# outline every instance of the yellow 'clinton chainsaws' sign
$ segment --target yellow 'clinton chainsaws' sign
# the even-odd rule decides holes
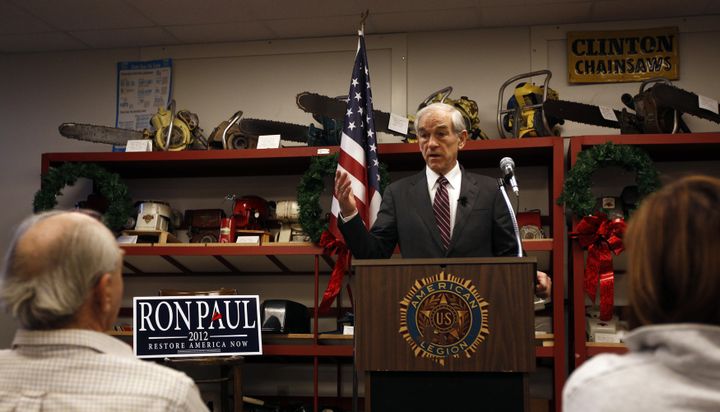
[[[569,32],[567,37],[569,83],[631,82],[660,77],[674,80],[679,79],[678,34],[677,27],[637,30],[576,32]]]

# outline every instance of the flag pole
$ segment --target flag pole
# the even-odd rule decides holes
[[[360,31],[360,35],[364,35],[364,28],[365,22],[369,14],[369,9],[366,9],[366,11],[361,13],[360,28],[359,33]]]

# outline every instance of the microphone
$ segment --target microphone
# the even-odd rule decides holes
[[[509,182],[513,191],[517,197],[519,195],[519,191],[518,187],[517,182],[514,176],[514,169],[515,165],[513,160],[509,157],[503,157],[500,162],[500,168],[503,173],[504,177],[503,178],[505,182]]]

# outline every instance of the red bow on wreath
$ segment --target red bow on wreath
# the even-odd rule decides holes
[[[334,267],[327,287],[323,295],[323,297],[318,309],[320,314],[327,314],[333,302],[340,291],[345,273],[349,265],[350,253],[346,245],[342,240],[338,239],[328,230],[324,230],[321,235],[319,244],[323,248],[325,255],[331,256],[336,253],[338,257]]]
[[[574,232],[570,233],[571,238],[577,238],[582,248],[589,250],[584,275],[584,290],[594,304],[599,280],[600,288],[600,319],[606,321],[612,319],[614,299],[614,271],[612,261],[612,253],[619,255],[624,249],[622,238],[625,232],[626,226],[625,220],[621,218],[609,220],[606,214],[601,212],[596,212],[592,215],[584,217],[577,225]]]

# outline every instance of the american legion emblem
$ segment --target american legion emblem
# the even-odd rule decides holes
[[[442,272],[423,279],[417,280],[400,303],[400,327],[399,331],[411,347],[416,357],[428,358],[444,366],[446,360],[450,357],[458,358],[464,356],[469,358],[489,333],[488,324],[488,303],[481,297],[470,281],[448,273]]]

